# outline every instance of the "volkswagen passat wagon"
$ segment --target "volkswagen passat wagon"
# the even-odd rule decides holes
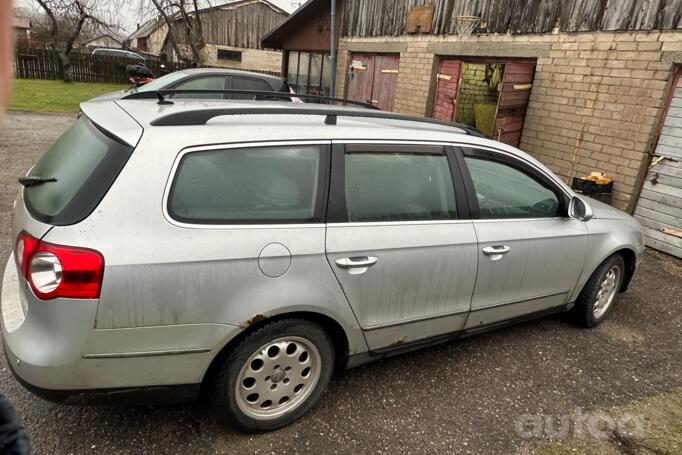
[[[579,197],[541,163],[516,148],[480,137],[468,128],[364,109],[271,102],[117,100],[84,103],[79,117],[24,177],[14,210],[12,228],[13,252],[5,268],[2,292],[2,327],[6,359],[18,381],[39,396],[62,402],[121,401],[127,397],[184,400],[205,396],[212,402],[218,418],[247,431],[275,429],[294,421],[312,407],[328,385],[333,372],[389,355],[555,312],[566,312],[588,328],[602,322],[631,279],[643,247],[639,224],[628,215],[606,205]]]

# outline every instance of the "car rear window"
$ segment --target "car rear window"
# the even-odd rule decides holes
[[[168,210],[171,217],[182,222],[197,224],[219,224],[305,222],[317,221],[319,217],[318,205],[320,189],[319,178],[322,167],[321,147],[312,145],[290,145],[285,146],[224,149],[192,152],[184,155],[179,163],[169,195]]]
[[[57,179],[55,181],[38,184],[24,188],[24,198],[27,208],[33,217],[42,222],[54,225],[68,225],[77,223],[87,217],[97,206],[116,178],[132,152],[133,148],[104,133],[85,116],[81,115],[76,121],[47,151],[34,167],[29,172],[28,176]]]

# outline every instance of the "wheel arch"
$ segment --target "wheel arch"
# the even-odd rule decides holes
[[[325,314],[308,311],[296,311],[278,314],[268,317],[255,317],[250,321],[248,326],[225,344],[214,357],[205,372],[202,380],[200,396],[203,400],[213,385],[218,370],[229,354],[242,340],[255,331],[264,326],[273,322],[286,319],[299,319],[309,321],[320,325],[331,337],[335,350],[335,373],[345,369],[348,361],[350,345],[349,337],[340,323],[333,318]]]

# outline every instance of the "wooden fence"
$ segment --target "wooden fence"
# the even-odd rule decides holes
[[[73,82],[95,82],[128,83],[128,76],[126,70],[126,66],[137,62],[125,58],[102,55],[94,55],[88,52],[81,52],[76,50],[69,56],[72,66]],[[16,78],[37,79],[47,79],[54,80],[62,78],[57,52],[51,49],[35,48],[16,48],[13,71]],[[160,67],[162,63],[166,65],[166,71],[174,71],[190,67],[186,64],[177,62],[162,62],[157,59],[148,58],[145,64],[156,76],[161,74]]]

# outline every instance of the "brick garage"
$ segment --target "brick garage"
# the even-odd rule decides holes
[[[417,115],[431,115],[435,68],[444,50],[452,55],[506,57],[535,57],[537,64],[520,147],[535,156],[568,182],[572,177],[596,170],[604,171],[614,178],[613,206],[632,211],[648,164],[648,154],[656,138],[657,125],[672,78],[676,61],[682,63],[682,32],[595,32],[533,35],[476,35],[463,40],[455,36],[411,36],[364,38],[340,38],[336,96],[345,95],[350,52],[377,49],[400,52],[400,71],[396,88],[395,111]]]

